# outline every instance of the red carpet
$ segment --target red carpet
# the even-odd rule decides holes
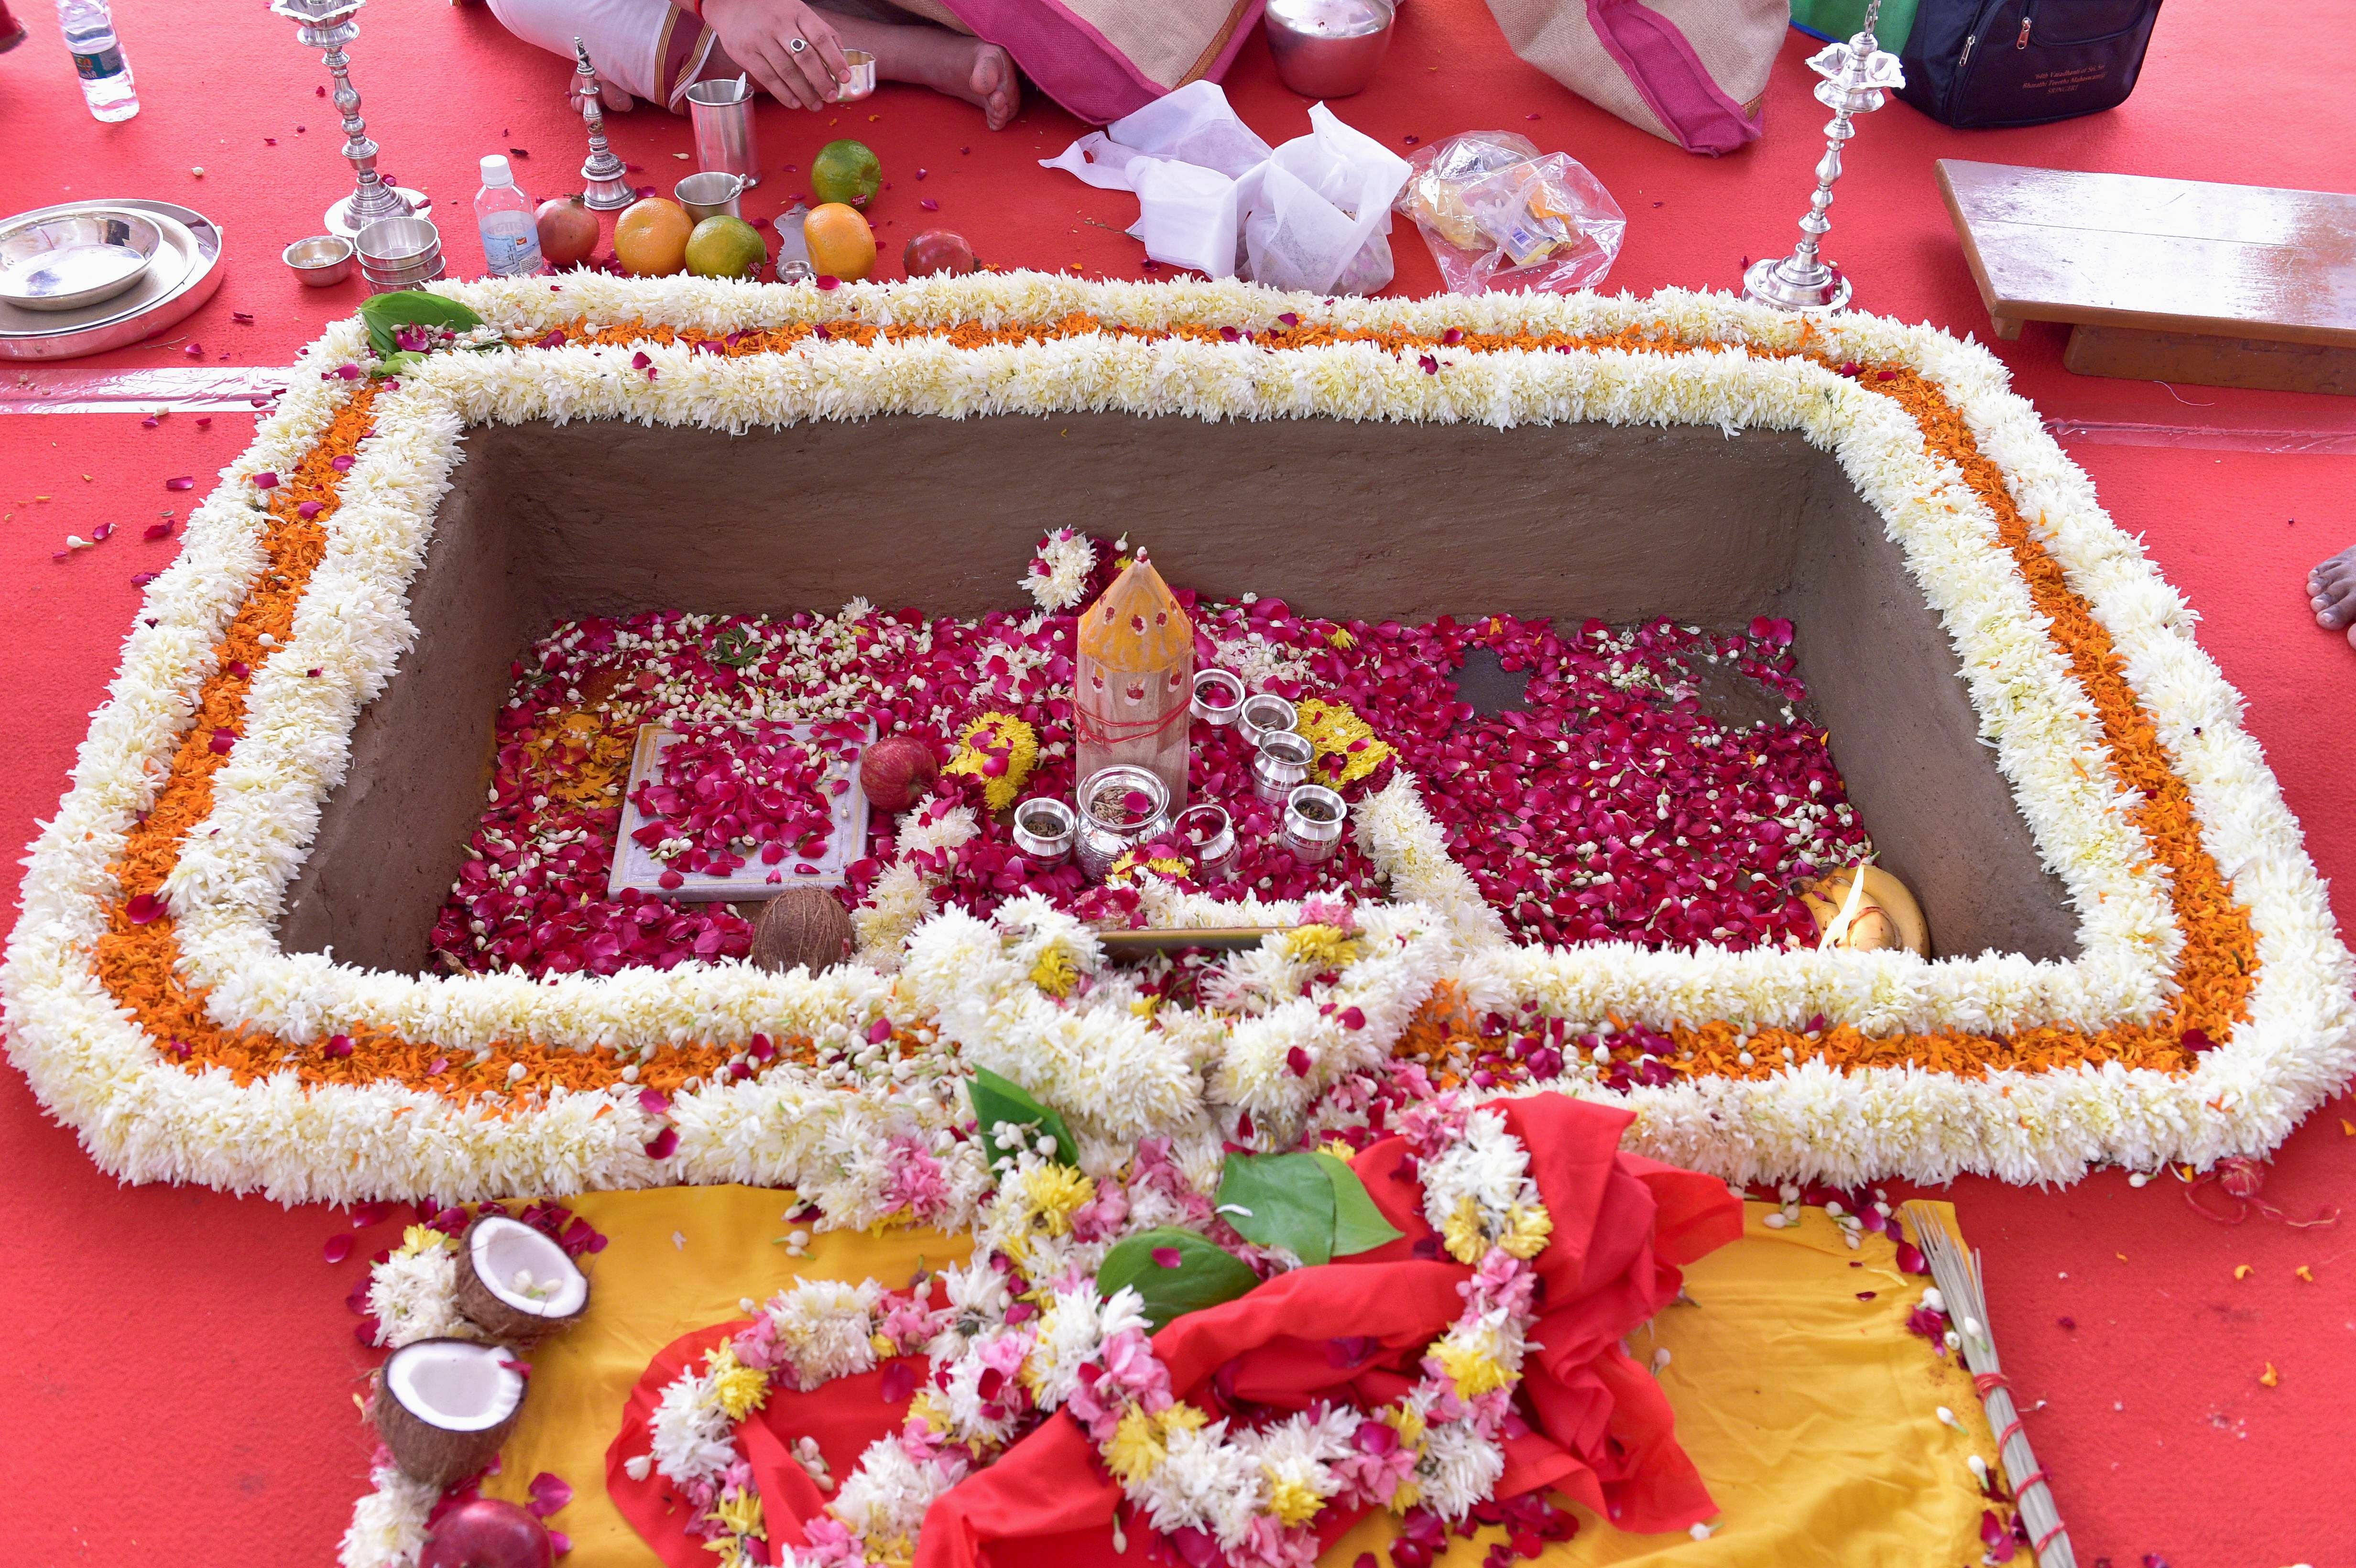
[[[362,1265],[319,1261],[337,1215],[197,1191],[117,1189],[0,1072],[0,1560],[16,1566],[167,1562],[187,1568],[329,1563],[369,1446],[348,1403],[361,1362],[342,1301]],[[1995,1321],[2056,1491],[2083,1563],[2213,1568],[2356,1563],[2356,1224],[2297,1232],[2263,1220],[2229,1231],[2190,1213],[2172,1179],[2133,1191],[2115,1175],[2049,1194],[1965,1181],[1949,1193],[1988,1260]],[[198,205],[228,231],[228,281],[177,342],[114,356],[123,365],[183,364],[189,341],[210,361],[283,363],[360,288],[300,292],[276,259],[348,186],[316,59],[258,5],[122,0],[116,13],[146,107],[132,123],[102,127],[84,113],[46,6],[19,6],[33,38],[0,61],[0,213],[80,196],[155,195]],[[2041,130],[1963,135],[1895,104],[1864,122],[1839,192],[1829,252],[1859,283],[1860,307],[1986,336],[1986,320],[1932,182],[1936,155],[2294,187],[2345,188],[2356,106],[2343,90],[2356,16],[2284,0],[2179,5],[2163,15],[2139,93],[2117,112]],[[2206,617],[2202,640],[2241,691],[2325,875],[2356,879],[2356,772],[2348,761],[2356,653],[2308,620],[2300,584],[2309,564],[2356,539],[2356,459],[2095,445],[2074,449],[2111,508]],[[161,481],[214,471],[250,439],[250,418],[173,416],[154,431],[122,416],[0,420],[0,593],[14,609],[0,667],[18,706],[0,794],[0,846],[22,845],[53,805],[137,600],[129,578],[169,558],[134,527],[187,502]],[[1483,10],[1468,0],[1410,0],[1379,86],[1339,110],[1385,141],[1504,127],[1581,157],[1628,209],[1629,239],[1611,287],[1719,286],[1794,239],[1824,122],[1795,34],[1775,79],[1763,142],[1720,163],[1688,156],[1605,117],[1510,58]],[[778,211],[822,141],[854,133],[878,149],[892,184],[875,206],[887,258],[916,227],[954,226],[991,261],[1141,277],[1131,200],[1032,168],[1080,128],[1042,104],[994,136],[964,107],[890,87],[834,117],[762,108],[766,179],[749,211]],[[380,0],[364,12],[353,71],[390,171],[437,196],[455,267],[479,264],[468,213],[477,155],[518,147],[520,181],[538,196],[572,187],[584,145],[560,96],[570,68],[505,37],[486,12],[424,0]],[[2356,428],[2356,401],[2080,379],[2061,370],[2059,328],[1999,349],[2047,415],[2265,428]],[[2296,1216],[2356,1200],[2347,1102],[2320,1112],[2276,1161],[2267,1193]],[[685,123],[644,111],[613,119],[616,147],[664,189],[688,168]],[[1304,102],[1280,89],[1256,39],[1229,83],[1243,115],[1274,141],[1305,130]],[[1430,293],[1438,278],[1413,233],[1398,235],[1399,293]],[[50,552],[112,520],[113,539],[59,563]]]

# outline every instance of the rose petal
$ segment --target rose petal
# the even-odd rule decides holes
[[[262,471],[252,475],[251,481],[256,487],[266,490],[276,487],[279,482],[278,476],[274,471]]]
[[[1177,1269],[1182,1264],[1182,1253],[1174,1245],[1153,1248],[1151,1254],[1153,1263],[1157,1267],[1164,1269]]]
[[[346,1260],[352,1253],[354,1246],[353,1237],[348,1232],[341,1232],[329,1236],[322,1249],[324,1260],[330,1264],[337,1264]]]
[[[169,478],[165,482],[165,488],[168,491],[187,491],[193,488],[194,481],[193,476],[185,475]]]
[[[126,917],[135,925],[144,925],[151,923],[167,912],[166,899],[158,894],[143,892],[128,900],[125,906]]]
[[[531,1499],[526,1509],[536,1518],[544,1519],[565,1507],[573,1498],[573,1488],[561,1477],[551,1472],[543,1471],[536,1475],[529,1484],[528,1490]]]
[[[651,1140],[645,1145],[645,1152],[650,1159],[659,1160],[669,1158],[677,1148],[680,1137],[676,1127],[667,1126]]]

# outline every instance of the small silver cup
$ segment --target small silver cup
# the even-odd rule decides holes
[[[1297,709],[1290,701],[1272,694],[1263,693],[1247,699],[1242,702],[1238,722],[1240,734],[1248,745],[1258,747],[1269,733],[1294,731],[1298,722]]]
[[[737,79],[717,79],[691,85],[685,95],[690,106],[699,170],[742,176],[746,189],[759,184],[753,92],[748,83]]]
[[[748,183],[740,175],[716,170],[691,175],[677,183],[674,197],[686,211],[695,224],[716,216],[741,217],[740,198]]]
[[[1282,845],[1303,863],[1322,863],[1335,855],[1346,827],[1346,808],[1340,795],[1330,788],[1315,784],[1301,784],[1288,795],[1281,836]]]
[[[1313,756],[1313,746],[1308,738],[1291,731],[1271,731],[1263,736],[1253,763],[1254,791],[1259,799],[1273,804],[1286,801],[1290,794],[1306,781]]]
[[[776,221],[776,247],[775,263],[776,280],[781,283],[813,282],[817,274],[809,259],[805,224],[809,211],[806,204],[798,202]]]
[[[1226,880],[1233,874],[1238,857],[1238,848],[1229,813],[1219,805],[1205,803],[1191,806],[1177,815],[1173,825],[1175,835],[1195,858],[1198,882],[1208,883]]]
[[[1077,816],[1071,807],[1059,799],[1041,795],[1020,803],[1014,810],[1012,837],[1017,848],[1034,869],[1044,870],[1061,865],[1073,853],[1077,833]]]
[[[844,48],[843,53],[850,73],[847,80],[838,85],[829,95],[829,102],[842,103],[862,100],[872,95],[877,86],[877,60],[872,52],[857,48]]]
[[[1214,667],[1198,671],[1193,677],[1191,710],[1193,716],[1215,726],[1230,725],[1237,721],[1245,698],[1245,687],[1240,677],[1226,670]]]
[[[1131,764],[1117,764],[1098,770],[1083,782],[1077,793],[1079,820],[1075,848],[1078,863],[1092,880],[1101,880],[1121,854],[1155,837],[1168,824],[1168,789],[1160,778],[1148,769]]]

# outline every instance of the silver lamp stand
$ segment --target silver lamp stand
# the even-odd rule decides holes
[[[1826,129],[1829,144],[1815,169],[1818,183],[1806,215],[1797,221],[1804,237],[1791,256],[1756,261],[1744,272],[1743,299],[1803,314],[1830,314],[1847,307],[1853,294],[1850,280],[1818,257],[1819,241],[1831,226],[1826,211],[1833,201],[1833,186],[1842,172],[1842,146],[1855,135],[1852,116],[1881,108],[1886,91],[1904,84],[1899,58],[1880,49],[1873,30],[1881,0],[1870,0],[1859,31],[1846,42],[1829,44],[1806,62],[1823,79],[1813,93],[1835,113]]]
[[[593,210],[614,211],[631,206],[637,197],[626,180],[626,164],[608,147],[603,126],[602,94],[593,63],[583,41],[577,36],[573,40],[578,63],[570,95],[576,101],[586,124],[590,153],[580,171],[585,185],[583,204]]]
[[[342,127],[348,139],[340,152],[355,167],[356,189],[328,208],[325,219],[328,231],[349,238],[380,219],[427,214],[431,200],[420,191],[386,185],[375,168],[379,144],[365,135],[365,123],[359,112],[360,98],[348,80],[348,59],[343,47],[359,36],[354,16],[365,0],[273,0],[270,11],[298,23],[298,40],[324,51],[323,59],[336,85],[332,100],[343,115]]]

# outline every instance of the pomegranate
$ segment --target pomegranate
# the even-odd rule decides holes
[[[554,1547],[545,1526],[522,1508],[506,1500],[477,1497],[451,1509],[434,1523],[418,1559],[418,1568],[551,1568]]]
[[[883,737],[866,748],[859,764],[860,783],[871,805],[891,812],[907,811],[925,796],[938,775],[938,763],[933,746],[915,736],[900,734]]]
[[[552,198],[537,208],[537,229],[543,258],[555,269],[568,268],[589,259],[601,237],[597,218],[584,207],[581,195],[577,194]]]
[[[964,238],[951,231],[938,229],[921,231],[909,240],[904,251],[904,270],[909,277],[940,274],[963,274],[974,272],[978,264],[974,252]]]

